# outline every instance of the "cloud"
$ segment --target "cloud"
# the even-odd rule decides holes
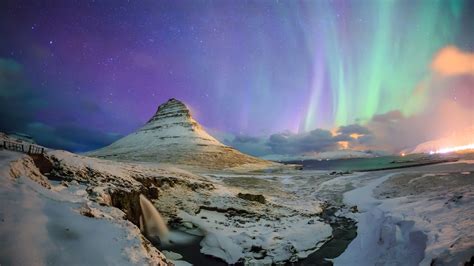
[[[336,132],[338,134],[334,137],[340,140],[338,141],[345,141],[347,145],[347,148],[354,149],[367,149],[366,145],[370,144],[374,141],[375,137],[371,131],[371,130],[366,127],[359,124],[350,124],[352,125],[340,126]]]
[[[343,134],[349,134],[347,135],[356,134],[365,135],[371,133],[369,129],[365,127],[358,124],[350,124],[352,125],[343,126],[339,127],[338,132],[338,133]]]
[[[0,58],[0,115],[1,121],[0,126],[0,130],[5,131],[22,130],[27,123],[33,121],[35,118],[35,114],[41,106],[45,106],[46,102],[41,96],[39,92],[33,88],[30,87],[24,78],[21,65],[12,59],[8,59]]]
[[[467,74],[470,75],[474,75],[474,53],[465,52],[460,50],[454,46],[447,46],[439,51],[433,60],[431,67],[434,71],[444,76],[448,76],[463,75]]]
[[[304,133],[300,133],[296,134],[291,132],[285,132],[273,134],[269,136],[256,137],[250,136],[236,136],[231,139],[228,135],[223,139],[224,143],[233,147],[243,152],[256,156],[261,156],[273,154],[294,155],[308,153],[321,152],[341,149],[341,142],[345,142],[348,148],[364,148],[361,146],[369,143],[373,140],[373,136],[369,129],[363,126],[355,124],[338,128],[336,135],[325,129],[317,129]],[[350,136],[357,133],[357,137]]]
[[[244,143],[256,143],[260,142],[260,139],[258,137],[248,136],[238,135],[240,136],[236,136],[234,140],[235,142]]]
[[[90,114],[101,112],[100,106],[92,102],[80,100],[72,103],[64,102],[57,102],[55,106],[56,110],[46,109],[48,102],[40,90],[30,85],[24,75],[23,70],[23,66],[14,60],[8,59],[0,58],[0,131],[8,133],[18,132],[30,135],[38,143],[45,146],[53,148],[64,149],[72,151],[85,151],[98,148],[109,144],[119,138],[119,135],[111,133],[106,133],[72,124],[77,119],[64,111],[67,108],[74,108]],[[46,113],[48,115],[54,116],[58,122],[54,125],[49,124],[38,118],[38,113]]]
[[[289,132],[284,133],[274,134],[270,136],[266,144],[270,147],[273,153],[280,154],[299,154],[309,152],[316,152],[337,149],[339,140],[333,137],[331,132],[327,130],[321,129],[316,129],[307,133],[297,134],[287,133]]]
[[[266,145],[267,137],[259,137],[239,135],[234,137],[228,137],[223,141],[225,144],[236,148],[242,152],[256,156],[262,156],[271,153],[270,147]]]
[[[34,140],[50,148],[72,150],[78,152],[82,152],[87,151],[105,146],[113,142],[122,137],[120,134],[105,133],[92,129],[83,128],[73,125],[62,125],[57,127],[53,127],[40,122],[28,123],[25,131],[32,136]]]
[[[423,112],[411,115],[403,115],[401,111],[396,110],[383,114],[374,116],[366,125],[373,134],[373,139],[369,143],[373,149],[379,149],[394,152],[398,152],[406,149],[411,150],[419,144],[427,141],[454,136],[459,132],[463,132],[470,128],[474,128],[474,106],[461,104],[454,99],[446,98],[440,98],[433,102],[430,107]]]

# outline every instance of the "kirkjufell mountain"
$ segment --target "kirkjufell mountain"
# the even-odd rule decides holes
[[[89,153],[88,155],[101,158],[134,161],[155,162],[197,166],[214,169],[220,169],[233,167],[250,164],[251,165],[267,167],[276,164],[271,162],[244,154],[234,149],[223,144],[206,132],[198,122],[194,120],[188,107],[182,102],[173,98],[159,106],[154,116],[141,128],[137,131],[120,139],[108,146]]]

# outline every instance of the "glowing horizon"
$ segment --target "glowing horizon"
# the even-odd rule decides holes
[[[435,151],[431,151],[428,153],[433,154],[442,154],[456,152],[469,150],[473,150],[474,152],[474,143],[472,143],[470,144],[458,146],[448,147],[439,149]]]

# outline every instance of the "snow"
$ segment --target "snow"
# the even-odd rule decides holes
[[[385,210],[380,207],[382,201],[372,198],[372,192],[375,188],[394,174],[387,174],[371,182],[367,185],[345,193],[344,196],[344,202],[350,205],[357,205],[359,209],[362,213],[358,215],[358,223],[357,236],[349,245],[349,246],[343,254],[334,260],[336,265],[381,265],[386,263],[395,261],[401,265],[417,265],[419,261],[423,258],[425,236],[420,231],[412,231],[414,222],[399,221],[395,219]]]
[[[164,176],[169,176],[186,179],[186,180],[205,181],[205,179],[200,176],[167,164],[153,163],[127,162],[121,162],[83,156],[60,150],[56,150],[47,153],[47,155],[61,162],[64,167],[71,169],[71,171],[87,171],[87,169],[92,169],[105,175],[113,176],[134,185],[140,185],[141,183],[136,180],[137,176],[149,176],[153,177]]]
[[[457,265],[469,260],[474,252],[474,219],[474,198],[473,183],[454,185],[459,180],[465,180],[461,171],[447,173],[439,172],[431,173],[417,172],[404,174],[416,176],[408,182],[395,180],[400,176],[400,172],[390,173],[378,177],[354,190],[344,193],[344,203],[351,205],[357,205],[361,213],[355,215],[358,221],[357,237],[350,244],[344,253],[333,261],[337,265],[431,265],[432,261],[443,262],[452,265]],[[424,186],[418,194],[381,199],[374,196],[374,191],[378,190],[393,194],[393,185],[389,181],[400,186],[401,191],[415,189],[420,185]],[[457,169],[473,169],[474,165],[465,165],[459,164]],[[450,169],[445,166],[437,166],[435,170]]]
[[[188,109],[184,104],[176,100],[170,100],[159,107],[155,115],[141,128],[137,131],[125,137],[106,147],[91,153],[91,154],[101,156],[101,155],[118,154],[134,152],[141,154],[156,153],[158,149],[172,145],[181,148],[193,148],[200,147],[201,149],[216,148],[215,146],[223,147],[224,145],[204,131],[202,127],[192,118]]]
[[[137,247],[141,245],[138,238],[127,239],[126,232],[130,230],[125,224],[115,224],[107,221],[85,217],[73,210],[80,206],[71,202],[65,202],[63,198],[50,198],[51,193],[27,178],[21,178],[10,185],[3,183],[0,189],[1,200],[2,226],[0,230],[2,264],[16,264],[31,265],[39,263],[64,265],[69,264],[109,264],[143,264],[146,260]]]
[[[322,171],[247,172],[243,173],[210,171],[204,174],[183,170],[173,165],[137,162],[120,162],[82,156],[62,151],[50,151],[45,155],[57,161],[68,180],[65,185],[49,181],[46,187],[28,156],[8,151],[0,151],[0,245],[0,264],[87,264],[150,264],[162,257],[158,250],[145,244],[138,228],[123,218],[124,212],[110,206],[110,199],[101,201],[94,199],[95,191],[104,196],[109,189],[136,190],[147,189],[143,186],[155,186],[159,198],[151,201],[167,221],[177,217],[184,219],[180,228],[204,237],[201,243],[201,252],[223,259],[228,263],[240,261],[256,264],[287,262],[307,257],[331,237],[333,229],[320,216],[326,202],[342,204],[332,206],[341,207],[336,215],[358,219],[358,234],[343,254],[333,260],[336,265],[429,265],[433,261],[453,265],[461,264],[474,254],[474,186],[474,161],[466,160],[438,165],[367,173],[356,173],[336,177]],[[192,236],[172,230],[168,236],[174,243],[187,244]],[[265,204],[237,198],[239,192],[265,196]],[[177,254],[166,252],[176,265],[190,265]],[[95,218],[84,217],[81,212],[88,208]],[[352,205],[357,205],[359,213],[347,212]],[[171,246],[163,246],[164,249],[171,250]]]
[[[150,162],[172,163],[174,164],[200,166],[207,168],[213,168],[222,169],[247,164],[253,164],[253,168],[258,169],[264,168],[276,164],[257,158],[243,154],[236,150],[221,143],[216,139],[207,133],[200,124],[193,119],[189,110],[186,105],[175,99],[172,99],[167,102],[159,106],[158,110],[154,116],[140,129],[120,139],[108,146],[85,154],[92,156],[116,160]]]
[[[304,258],[314,251],[318,246],[324,242],[331,236],[332,230],[328,224],[316,220],[310,217],[305,217],[298,215],[282,217],[277,221],[264,217],[257,219],[240,217],[239,222],[235,222],[228,218],[224,213],[206,210],[202,210],[198,215],[191,215],[181,211],[180,216],[184,221],[188,221],[196,225],[205,232],[205,237],[201,243],[202,248],[200,252],[220,258],[229,263],[235,263],[241,258],[251,258],[255,256],[251,250],[252,246],[259,247],[266,250],[267,261],[280,262],[293,258]],[[313,223],[308,221],[313,220]]]
[[[17,160],[21,160],[24,155],[7,151],[0,151],[0,217],[2,226],[0,226],[0,265],[36,265],[40,264],[57,265],[128,265],[161,264],[158,251],[152,247],[145,248],[141,235],[137,227],[128,221],[117,218],[123,216],[123,212],[111,207],[101,206],[82,197],[85,186],[77,185],[72,187],[50,190],[40,185],[29,178],[22,176],[15,178],[8,175],[10,167],[21,167],[23,164],[13,164]],[[86,217],[80,214],[80,209],[86,207],[92,209],[94,213],[101,214],[101,218],[94,218]]]
[[[330,178],[326,172],[316,171],[306,171],[303,176],[295,176],[296,172],[292,175],[285,173],[266,174],[262,173],[258,174],[210,174],[206,176],[213,181],[215,188],[211,197],[207,199],[209,208],[202,208],[196,213],[182,211],[177,214],[189,228],[192,223],[204,232],[205,237],[201,244],[203,253],[224,259],[228,263],[233,263],[242,258],[247,262],[262,263],[273,263],[304,258],[313,252],[332,235],[332,230],[329,224],[322,221],[319,216],[322,210],[321,201],[316,197],[318,184]],[[235,196],[240,192],[264,195],[266,200],[265,204],[243,200]],[[262,253],[252,250],[252,246],[262,248]],[[230,207],[241,211],[229,211]]]

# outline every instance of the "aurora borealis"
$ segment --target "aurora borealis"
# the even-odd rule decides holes
[[[403,110],[407,115],[421,108],[419,99],[414,99],[415,103],[406,100],[412,97],[416,87],[429,73],[428,67],[434,54],[445,45],[457,42],[459,35],[459,24],[462,17],[463,3],[459,1],[452,2],[442,1],[403,2],[391,1],[374,1],[369,4],[355,1],[350,3],[342,2],[331,4],[324,2],[313,2],[316,6],[300,7],[296,15],[309,18],[303,24],[309,23],[309,27],[303,27],[303,36],[307,36],[306,45],[312,60],[308,66],[310,70],[310,96],[304,116],[303,129],[310,130],[322,125],[331,126],[353,123],[357,119],[368,120],[374,115],[397,109]],[[315,10],[309,16],[301,10]],[[324,24],[318,19],[323,18]]]
[[[454,47],[464,54],[474,54],[474,1],[268,1],[66,1],[57,6],[25,1],[8,1],[0,4],[0,75],[1,131],[25,132],[46,145],[80,151],[96,148],[109,143],[120,135],[128,134],[140,126],[154,113],[157,105],[172,97],[179,98],[190,105],[197,120],[208,128],[234,135],[262,136],[287,131],[303,133],[319,128],[330,129],[357,123],[368,123],[374,116],[397,110],[408,117],[422,113],[434,105],[433,95],[462,99],[464,108],[472,108],[472,73],[462,73],[456,77],[442,78],[433,70],[432,63],[437,54],[447,47]],[[438,93],[447,89],[450,93]]]

